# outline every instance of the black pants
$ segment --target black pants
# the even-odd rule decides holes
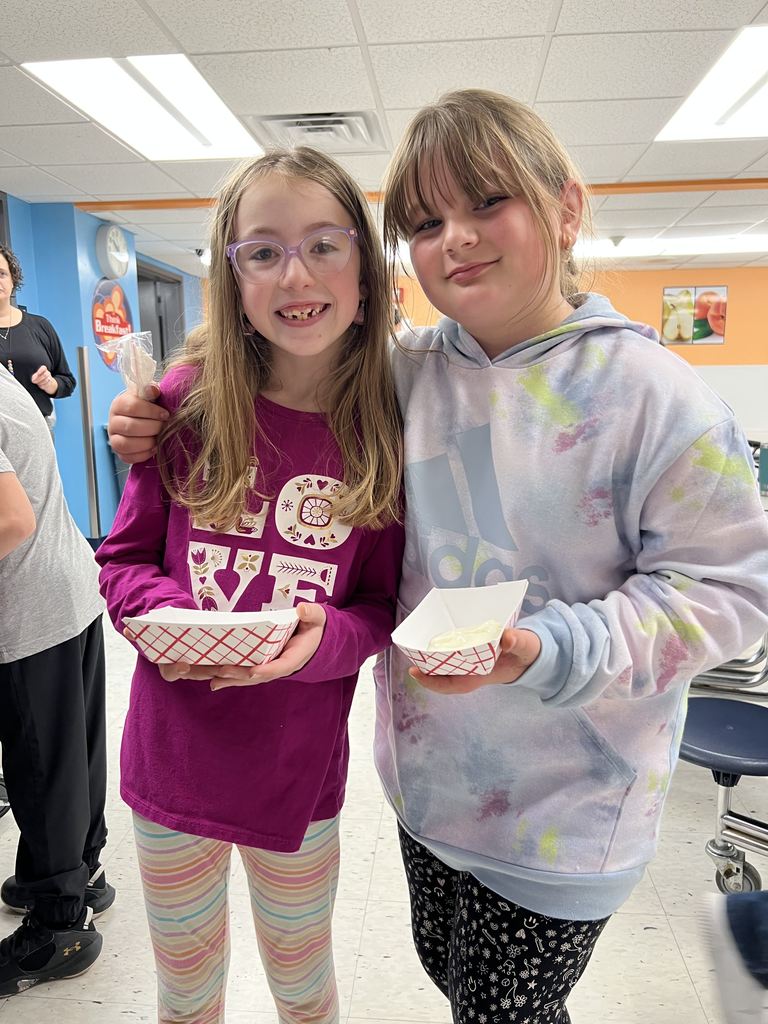
[[[82,910],[85,887],[98,862],[107,834],[104,813],[106,785],[105,664],[101,616],[77,637],[32,656],[0,666],[0,742],[2,746],[2,767],[11,808],[21,833],[16,857],[16,880],[35,892],[33,907],[37,918],[50,927],[62,927],[75,921]]]
[[[506,1024],[525,1021],[529,1024],[569,1024],[570,1018],[564,1003],[587,965],[596,941],[609,919],[583,922],[561,920],[535,914],[501,898],[468,873],[452,870],[400,828],[400,843],[410,892],[413,937],[420,960],[430,978],[450,1001],[454,1024]]]

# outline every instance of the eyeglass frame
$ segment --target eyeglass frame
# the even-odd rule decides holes
[[[239,248],[247,244],[266,243],[280,248],[283,254],[279,265],[280,269],[275,276],[279,277],[287,268],[290,258],[297,257],[308,272],[313,275],[317,272],[307,265],[300,251],[304,243],[315,235],[321,235],[325,233],[343,233],[354,244],[360,244],[359,231],[355,228],[343,228],[339,226],[335,226],[324,229],[320,228],[311,232],[306,236],[295,246],[285,246],[273,239],[246,239],[229,243],[225,249],[225,254],[234,272],[242,279],[251,283],[257,283],[247,277],[237,263],[236,253]],[[346,264],[338,272],[346,268],[349,261],[349,257]],[[352,252],[350,247],[350,258]]]

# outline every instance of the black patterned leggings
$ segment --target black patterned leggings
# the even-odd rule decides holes
[[[470,874],[452,870],[400,828],[400,842],[410,893],[413,938],[419,958],[428,975],[450,1001],[454,1024],[569,1024],[570,1018],[564,1003],[587,965],[597,939],[609,919],[582,922],[562,920],[534,914],[499,897]]]

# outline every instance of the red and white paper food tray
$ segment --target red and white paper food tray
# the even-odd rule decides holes
[[[432,589],[420,603],[393,632],[392,640],[420,671],[429,675],[487,675],[492,670],[500,652],[501,635],[504,629],[515,625],[527,587],[527,581],[513,581],[480,588]],[[434,636],[456,629],[474,627],[493,619],[501,625],[496,636],[491,642],[454,651],[429,651],[428,647]]]
[[[124,622],[133,633],[142,652],[151,662],[161,664],[184,662],[191,664],[253,666],[274,660],[281,652],[298,625],[298,617],[295,609],[258,612],[216,612],[170,608],[156,609],[142,616],[125,618]]]

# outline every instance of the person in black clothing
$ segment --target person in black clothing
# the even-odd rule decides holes
[[[52,400],[69,397],[76,387],[76,381],[67,363],[59,337],[50,322],[43,317],[24,312],[11,305],[11,296],[22,283],[22,272],[18,259],[8,247],[0,244],[0,361],[29,393],[51,428],[55,419]]]

